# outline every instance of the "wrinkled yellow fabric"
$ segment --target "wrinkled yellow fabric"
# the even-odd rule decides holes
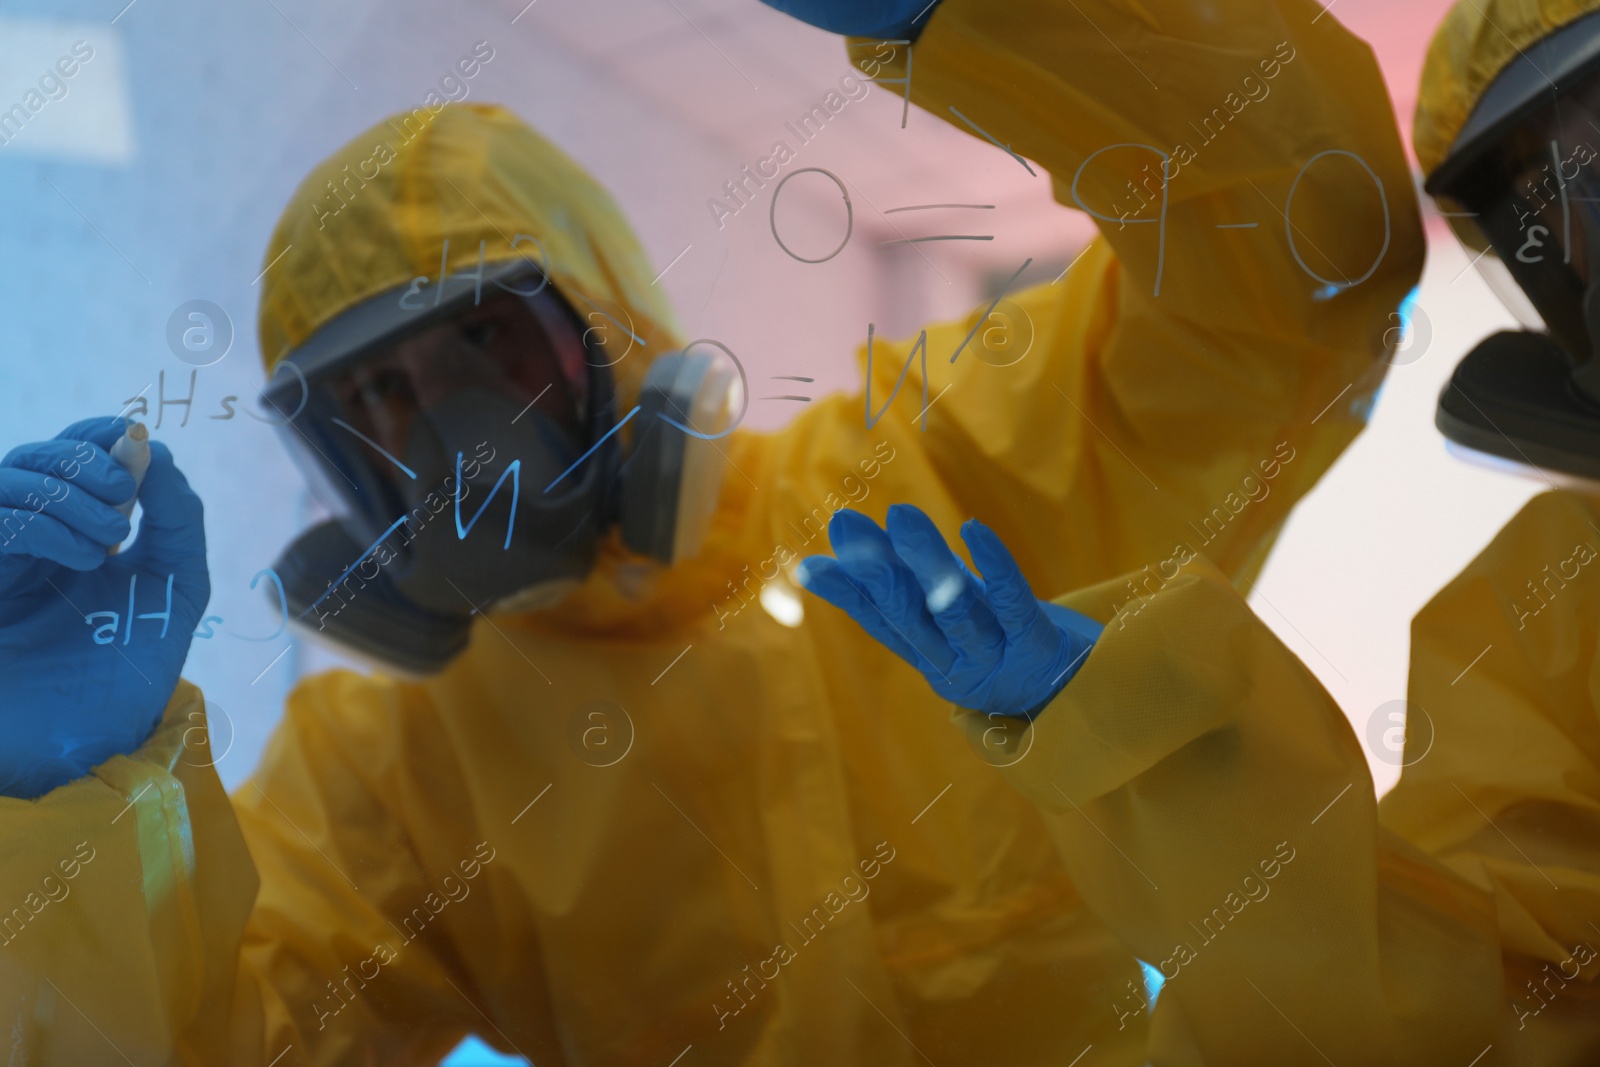
[[[1117,937],[1168,976],[1151,1019],[1149,1055],[1155,1063],[1463,1063],[1580,1066],[1600,1061],[1600,672],[1600,503],[1560,491],[1535,498],[1413,623],[1406,767],[1398,786],[1376,804],[1360,744],[1332,699],[1214,569],[1201,562],[1113,616],[1114,582],[1060,600],[1108,621],[1107,630],[1074,679],[1026,731],[968,711],[955,716],[976,744],[988,745],[1009,781],[1038,804],[1082,897]],[[1143,1005],[1126,995],[1121,1005],[1135,1014]]]
[[[1563,490],[1534,497],[1461,574],[1423,609],[1413,622],[1408,701],[1432,723],[1432,748],[1425,731],[1412,729],[1407,738],[1409,767],[1379,807],[1383,823],[1431,854],[1493,905],[1507,955],[1507,994],[1520,1048],[1526,1043],[1528,1064],[1600,1062],[1600,958],[1583,965],[1573,949],[1586,944],[1590,955],[1600,951],[1600,564],[1600,501]]]
[[[300,684],[253,780],[228,800],[208,767],[199,693],[184,685],[148,745],[35,802],[0,801],[1,900],[17,900],[80,838],[99,849],[69,897],[0,951],[0,1002],[16,1005],[13,1045],[28,1063],[108,1060],[113,1043],[138,1063],[427,1063],[469,1030],[544,1067],[563,1064],[670,1064],[758,1064],[1069,1063],[1143,1064],[1159,1035],[1116,1007],[1141,976],[1119,914],[1099,890],[1108,874],[1060,852],[1053,818],[973,750],[917,674],[817,600],[792,629],[747,602],[795,556],[824,550],[827,513],[849,502],[880,519],[891,501],[916,502],[947,530],[978,514],[1011,546],[1039,592],[1053,595],[1130,574],[1144,582],[1190,541],[1236,581],[1253,575],[1290,508],[1363,425],[1399,301],[1416,281],[1423,251],[1415,204],[1378,68],[1367,48],[1300,0],[1250,0],[1207,13],[1184,0],[945,0],[915,47],[912,99],[951,121],[950,107],[1048,172],[1064,205],[1080,163],[1106,145],[1192,143],[1214,105],[1226,122],[1171,178],[1163,251],[1154,224],[1111,223],[1060,281],[1014,295],[1036,331],[1030,354],[1010,368],[955,353],[969,323],[929,327],[926,430],[918,364],[889,403],[912,342],[874,345],[869,394],[824,399],[780,434],[736,433],[721,506],[703,555],[624,593],[618,552],[558,611],[480,621],[470,650],[437,679],[412,685],[338,671]],[[444,231],[477,254],[470,216],[449,199],[544,149],[492,109],[440,114],[431,166],[405,169],[370,224],[423,247]],[[654,356],[671,329],[664,311],[628,304],[648,269],[586,180],[565,169],[514,233],[567,224],[580,264],[556,280],[652,323]],[[268,359],[361,294],[430,260],[331,240],[328,267],[286,254],[262,327]],[[1250,764],[1222,783],[1200,776],[1192,801],[1261,773],[1277,775],[1285,813],[1324,801],[1321,778]],[[1086,169],[1080,189],[1103,209],[1148,154]],[[1311,956],[1379,933],[1312,922],[1297,935]],[[608,768],[580,760],[572,740],[599,722],[621,758]],[[1162,907],[1194,914],[1237,857],[1195,855],[1206,892]],[[1227,1064],[1250,1035],[1203,1027],[1207,1061]],[[1287,207],[1307,266],[1362,283],[1329,293],[1301,268],[1283,225]],[[1133,833],[1168,836],[1182,809],[1147,807]],[[1316,767],[1324,757],[1308,737],[1290,753]],[[389,194],[370,183],[347,211]]]
[[[956,713],[968,733],[1017,760],[1004,774],[1039,806],[1081,895],[1118,937],[1168,978],[1149,1018],[1149,1058],[1158,1064],[1470,1063],[1511,1064],[1572,1062],[1518,1058],[1512,1053],[1493,904],[1400,835],[1379,827],[1366,760],[1348,722],[1308,670],[1276,640],[1222,576],[1201,561],[1115,617],[1073,681],[1025,732],[994,733],[994,721],[975,713]],[[1062,603],[1102,616],[1114,585],[1063,597]],[[1144,1005],[1125,994],[1120,1009],[1138,1016]]]

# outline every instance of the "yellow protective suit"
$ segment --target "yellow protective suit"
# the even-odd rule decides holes
[[[183,683],[148,743],[34,802],[0,800],[0,902],[19,908],[0,953],[0,991],[13,1063],[430,1063],[470,1030],[545,1067],[567,1064],[708,1065],[1112,1064],[1284,1062],[1280,1017],[1242,979],[1279,998],[1315,965],[1321,1002],[1284,1005],[1300,1026],[1361,1028],[1396,1005],[1437,1008],[1409,970],[1375,966],[1391,915],[1369,904],[1395,897],[1432,916],[1439,900],[1413,891],[1420,860],[1373,849],[1372,831],[1330,817],[1327,839],[1292,836],[1301,851],[1273,891],[1274,931],[1244,969],[1194,1002],[1209,1013],[1163,1031],[1127,1003],[1142,981],[1134,953],[1159,960],[1170,946],[1127,924],[1143,889],[1123,857],[1060,822],[1059,801],[1006,778],[1046,762],[1044,748],[1002,773],[991,736],[976,752],[917,674],[817,600],[793,629],[749,602],[800,555],[824,550],[827,513],[849,502],[880,518],[891,501],[914,501],[947,528],[978,514],[1007,542],[1040,592],[1058,594],[1141,569],[1143,584],[1176,574],[1175,545],[1194,541],[1232,579],[1253,574],[1290,508],[1361,428],[1400,301],[1420,272],[1421,232],[1386,94],[1370,51],[1308,1],[945,0],[916,46],[911,95],[935,115],[964,118],[1049,171],[1060,202],[1082,200],[1115,221],[1061,280],[1014,296],[1035,330],[1030,354],[1005,368],[956,352],[967,323],[929,329],[925,430],[920,363],[889,401],[912,344],[875,346],[868,395],[822,400],[782,433],[734,435],[724,493],[705,552],[636,589],[616,548],[574,598],[550,613],[483,619],[465,656],[420,685],[338,671],[300,684],[254,778],[229,799],[209,766],[200,693]],[[577,303],[624,309],[644,342],[623,385],[675,339],[646,263],[609,198],[558,152],[494,107],[456,106],[374,128],[308,179],[266,252],[261,339],[269,364],[352,301],[437,273],[444,238],[452,271],[535,234],[557,285]],[[1225,778],[1191,766],[1163,778],[1161,797],[1124,789],[1114,823],[1080,780],[1062,786],[1125,851],[1155,839],[1183,845],[1167,863],[1139,854],[1165,915],[1201,916],[1257,856],[1252,826],[1211,820],[1222,809],[1298,817],[1326,803],[1329,765],[1354,775],[1360,760],[1332,728],[1259,705],[1254,718],[1275,742],[1233,748]],[[1452,1037],[1478,1006],[1464,999],[1417,1023]],[[1099,661],[1120,655],[1115,635],[1084,669],[1083,690],[1113,687]],[[355,173],[337,218],[306,207]],[[1148,206],[1161,152],[1170,155],[1164,215]]]

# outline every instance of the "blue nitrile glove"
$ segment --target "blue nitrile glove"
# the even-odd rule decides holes
[[[133,496],[134,478],[107,453],[129,423],[126,419],[98,418],[74,423],[53,440],[21,445],[0,461],[0,725],[0,795],[31,798],[82,775],[111,756],[134,751],[151,734],[175,689],[197,623],[210,596],[201,505],[164,445],[151,440],[151,461],[138,495],[143,512],[139,537],[126,553],[106,554],[130,533],[130,522],[112,507]],[[169,574],[171,578],[170,619],[136,617],[167,612]],[[130,633],[130,582],[134,600]]]
[[[763,0],[767,5],[814,26],[837,34],[882,39],[905,39],[913,37],[927,21],[940,0]]]
[[[833,514],[828,531],[837,559],[818,555],[802,561],[798,573],[802,586],[845,611],[872,636],[922,672],[939,695],[962,707],[991,714],[1033,717],[1065,686],[1101,635],[1101,625],[1075,611],[1035,598],[1012,556],[992,530],[972,519],[961,526],[962,536],[984,577],[976,577],[954,554],[927,515],[911,505],[890,506],[885,531],[861,513],[846,508]]]

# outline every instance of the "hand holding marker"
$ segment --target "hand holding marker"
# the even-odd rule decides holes
[[[195,631],[210,595],[202,503],[177,467],[169,449],[127,419],[99,417],[74,423],[52,439],[21,444],[0,459],[0,517],[8,518],[11,537],[0,541],[0,676],[6,679],[7,744],[0,747],[0,796],[33,798],[84,774],[113,755],[134,752],[159,724],[178,683]],[[135,498],[142,510],[138,536],[119,552],[115,549],[128,537]]]
[[[134,494],[124,503],[115,507],[126,517],[130,517],[151,458],[148,428],[143,424],[134,421],[110,449],[110,457],[125,468],[134,479]]]
[[[134,492],[123,504],[115,505],[115,509],[130,521],[143,480],[150,463],[149,431],[144,424],[133,422],[112,447],[109,452],[111,458],[129,472],[134,481]],[[113,545],[109,553],[117,553],[119,546]]]

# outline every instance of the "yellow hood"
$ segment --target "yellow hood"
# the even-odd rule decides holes
[[[1600,0],[1457,0],[1435,33],[1425,58],[1413,130],[1413,147],[1425,177],[1430,176],[1443,161],[1485,89],[1517,54],[1553,31],[1600,7]]]
[[[447,271],[475,271],[481,241],[486,264],[526,258],[545,265],[554,283],[582,316],[598,305],[612,315],[619,304],[645,346],[636,346],[620,379],[637,382],[649,360],[677,345],[678,330],[668,302],[652,285],[649,262],[624,216],[608,192],[575,162],[504,107],[483,104],[444,104],[436,113],[423,108],[397,114],[364,131],[313,170],[298,187],[277,225],[265,253],[258,327],[261,351],[267,372],[324,324],[361,301],[422,278],[418,301],[432,297],[448,241]],[[449,291],[470,283],[456,280]]]

